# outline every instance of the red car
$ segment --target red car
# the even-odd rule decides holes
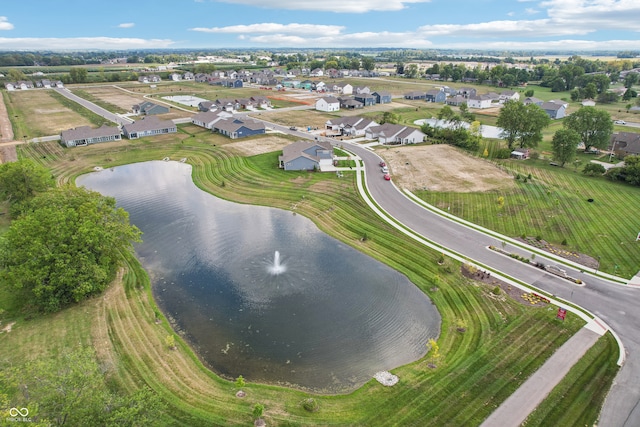
[[[390,174],[385,174],[384,177],[385,180],[390,181],[391,179],[391,178]]]
[[[386,166],[386,163],[383,161],[382,160],[379,164],[380,167],[382,167]]]

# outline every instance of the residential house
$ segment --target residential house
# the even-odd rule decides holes
[[[447,97],[445,92],[443,91],[445,90],[438,89],[434,89],[432,90],[428,90],[425,94],[425,100],[428,102],[440,103],[444,103],[445,102]]]
[[[279,167],[285,170],[322,170],[322,168],[333,164],[333,149],[330,143],[325,141],[318,141],[312,142],[302,141],[298,141],[283,148],[283,153],[279,158]]]
[[[198,107],[199,111],[203,111],[204,112],[217,109],[218,108],[216,104],[214,102],[210,101],[201,101],[198,105]]]
[[[317,91],[318,92],[324,92],[327,90],[326,85],[324,82],[320,81],[319,82],[315,82],[312,88],[312,89]]]
[[[376,98],[376,103],[378,104],[382,104],[391,103],[392,101],[392,94],[386,91],[377,91],[372,93]]]
[[[375,96],[372,95],[367,93],[363,93],[361,94],[355,94],[353,98],[357,101],[361,102],[362,103],[364,107],[376,105],[376,100]]]
[[[628,155],[640,155],[640,134],[636,133],[628,132],[619,132],[612,134],[610,142],[609,151],[612,152],[622,154],[625,156]]]
[[[590,106],[592,107],[596,105],[596,102],[594,100],[590,99],[584,99],[581,103],[582,106]]]
[[[354,93],[357,94],[370,94],[370,88],[365,86],[358,86],[354,88]]]
[[[524,105],[534,104],[539,106],[543,104],[544,102],[543,100],[533,97],[528,97],[523,101]]]
[[[502,103],[510,100],[517,101],[520,99],[520,93],[512,90],[505,90],[500,93],[499,98],[500,102]]]
[[[490,108],[494,99],[494,96],[487,94],[483,94],[481,95],[472,95],[467,98],[467,104],[469,108],[473,108],[480,109]]]
[[[550,101],[546,102],[543,102],[540,106],[549,116],[552,119],[560,119],[566,116],[566,112],[567,104],[561,101]]]
[[[335,86],[337,90],[335,91],[344,95],[349,95],[353,93],[353,87],[351,84],[347,83],[340,83]]]
[[[478,95],[477,94],[477,90],[474,88],[470,88],[464,87],[457,90],[457,94],[461,95],[466,98],[467,98]]]
[[[230,88],[242,88],[243,86],[243,82],[241,79],[237,78],[228,78],[230,79],[226,79],[222,80],[222,86]]]
[[[132,108],[133,113],[136,114],[152,115],[163,114],[169,113],[170,108],[166,106],[157,104],[147,101],[142,103],[134,105]]]
[[[297,80],[283,80],[281,83],[283,87],[288,88],[299,88],[301,83],[301,81]]]
[[[410,91],[412,92],[405,93],[404,96],[405,99],[414,100],[425,100],[426,98],[426,93],[422,91]]]
[[[136,139],[148,136],[152,136],[173,133],[177,133],[177,128],[174,122],[169,120],[162,120],[154,116],[147,116],[130,124],[123,125],[123,135],[129,139]]]
[[[390,123],[386,123],[382,125],[369,127],[365,132],[366,139],[378,139],[378,142],[382,144],[403,144],[422,143],[426,135],[419,130],[415,128]]]
[[[467,103],[467,99],[461,95],[456,95],[452,97],[446,98],[445,103],[448,105],[455,106],[459,106],[465,103]]]
[[[325,128],[332,131],[335,135],[358,136],[364,136],[368,128],[375,126],[379,126],[379,124],[370,119],[364,118],[357,116],[346,116],[328,120],[325,124]]]
[[[219,109],[225,111],[232,112],[236,111],[240,109],[240,106],[235,99],[227,98],[221,98],[215,100],[214,103],[217,107]]]
[[[233,116],[232,114],[224,111],[219,111],[207,111],[198,113],[191,117],[191,123],[198,126],[203,127],[207,129],[213,129],[213,125],[219,120]]]
[[[173,81],[181,81],[182,79],[182,75],[178,73],[172,73],[169,75],[169,79]]]
[[[103,125],[100,128],[94,129],[88,126],[83,126],[67,130],[61,132],[60,142],[67,147],[85,146],[96,143],[116,141],[121,140],[121,132],[119,128],[120,127]]]
[[[157,75],[142,75],[144,76],[139,76],[138,81],[142,83],[148,84],[149,83],[156,83],[161,81],[161,77]]]
[[[264,109],[270,108],[271,106],[271,101],[265,96],[252,96],[251,98],[254,102],[257,107]]]
[[[300,89],[309,90],[311,90],[313,86],[313,82],[310,80],[305,80],[300,83]]]
[[[363,108],[364,104],[362,102],[358,101],[353,98],[349,97],[342,97],[338,98],[340,102],[340,108],[343,108],[348,110],[351,109],[358,109]]]
[[[325,96],[317,100],[315,105],[315,109],[319,111],[329,112],[340,111],[340,102],[337,98],[330,96]]]
[[[319,68],[312,69],[309,75],[313,77],[321,77],[324,75],[324,71],[323,70]]]
[[[264,123],[250,119],[244,118],[242,119],[230,117],[214,122],[213,125],[212,130],[223,135],[227,136],[232,139],[234,139],[256,135],[263,134],[267,131]]]

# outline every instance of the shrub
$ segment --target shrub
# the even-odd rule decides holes
[[[537,241],[541,241],[542,239],[543,238],[539,235],[537,235],[536,238]]]
[[[492,291],[493,294],[495,295],[499,295],[501,292],[501,288],[499,286],[495,286]]]
[[[302,405],[304,409],[310,412],[315,412],[319,409],[319,405],[317,401],[313,398],[308,398],[303,400]]]
[[[564,240],[560,243],[564,246],[568,245],[567,244],[567,240],[566,239],[562,239]]]

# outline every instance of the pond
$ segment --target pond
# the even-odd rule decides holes
[[[248,381],[290,386],[322,393],[349,392],[370,380],[377,371],[389,370],[416,360],[425,355],[428,339],[439,335],[440,316],[433,302],[402,274],[322,232],[307,218],[279,209],[233,203],[213,196],[197,188],[191,178],[191,166],[171,161],[154,161],[123,166],[91,173],[78,178],[76,184],[116,198],[117,204],[129,212],[131,222],[143,231],[143,243],[135,245],[136,255],[151,278],[153,296],[162,311],[210,369],[231,380],[241,375]]]

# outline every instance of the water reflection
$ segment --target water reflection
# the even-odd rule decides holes
[[[143,243],[136,246],[136,253],[151,277],[154,296],[163,311],[192,344],[204,362],[221,375],[234,378],[241,374],[250,381],[286,384],[322,392],[348,391],[366,382],[379,370],[391,369],[418,359],[426,350],[425,343],[439,332],[439,315],[427,297],[399,273],[323,233],[308,219],[283,210],[231,203],[202,192],[192,183],[190,165],[174,162],[145,162],[92,173],[79,178],[76,183],[115,197],[119,205],[129,211],[132,222],[143,231]],[[287,270],[270,274],[276,262]]]

